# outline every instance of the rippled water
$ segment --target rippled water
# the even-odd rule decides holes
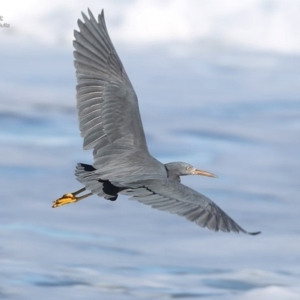
[[[3,96],[0,115],[0,178],[1,182],[0,239],[0,298],[9,299],[218,299],[299,299],[300,291],[299,191],[300,101],[298,58],[275,57],[277,70],[257,67],[253,69],[234,67],[227,69],[200,55],[186,58],[174,57],[163,51],[135,54],[124,52],[123,59],[138,93],[143,120],[151,153],[164,162],[181,160],[218,174],[218,179],[191,177],[184,178],[183,182],[211,198],[244,228],[250,231],[262,230],[262,234],[257,237],[210,232],[171,214],[153,210],[148,207],[120,197],[115,203],[94,197],[73,205],[52,209],[50,202],[65,193],[80,188],[73,175],[76,162],[92,162],[91,153],[82,151],[76,116],[74,94],[74,76],[69,53],[52,53],[42,47],[39,62],[28,51],[26,63],[14,57],[14,52],[2,52],[4,75],[1,79],[0,92]],[[32,65],[27,76],[17,70]]]

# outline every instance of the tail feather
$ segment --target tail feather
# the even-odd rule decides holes
[[[97,170],[92,166],[87,164],[79,163],[78,163],[75,170],[75,175],[78,181],[84,185],[86,189],[91,191],[93,193],[108,200],[114,201],[116,200],[118,196],[118,192],[120,192],[122,188],[117,187],[110,183],[110,181],[106,180],[101,180],[98,175],[95,171]]]

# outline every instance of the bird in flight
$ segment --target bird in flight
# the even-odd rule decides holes
[[[242,228],[212,201],[207,197],[184,185],[180,181],[180,176],[191,175],[216,176],[209,172],[197,169],[187,163],[177,162],[162,164],[149,153],[141,120],[136,93],[110,39],[105,22],[103,9],[97,21],[88,9],[89,18],[82,12],[83,22],[78,20],[79,31],[74,31],[75,39],[73,43],[77,81],[77,105],[80,131],[83,138],[83,146],[84,150],[93,149],[94,165],[79,163],[76,168],[75,174],[78,180],[84,187],[76,192],[64,194],[61,198],[54,201],[52,208],[79,201],[95,194],[108,200],[115,201],[120,193],[131,198],[159,210],[165,211],[182,216],[198,225],[215,231],[232,232],[241,232],[253,235],[259,234],[261,232],[248,232]],[[84,191],[88,192],[82,195]]]

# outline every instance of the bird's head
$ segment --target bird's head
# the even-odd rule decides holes
[[[200,175],[205,176],[212,177],[216,178],[217,176],[214,174],[203,170],[197,169],[191,165],[187,163],[181,162],[173,162],[165,164],[166,169],[168,170],[169,176],[170,177],[175,176],[194,175]]]

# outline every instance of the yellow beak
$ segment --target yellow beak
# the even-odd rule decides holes
[[[206,171],[197,169],[193,169],[192,172],[193,175],[200,175],[210,177],[217,178],[217,175],[214,174]]]

